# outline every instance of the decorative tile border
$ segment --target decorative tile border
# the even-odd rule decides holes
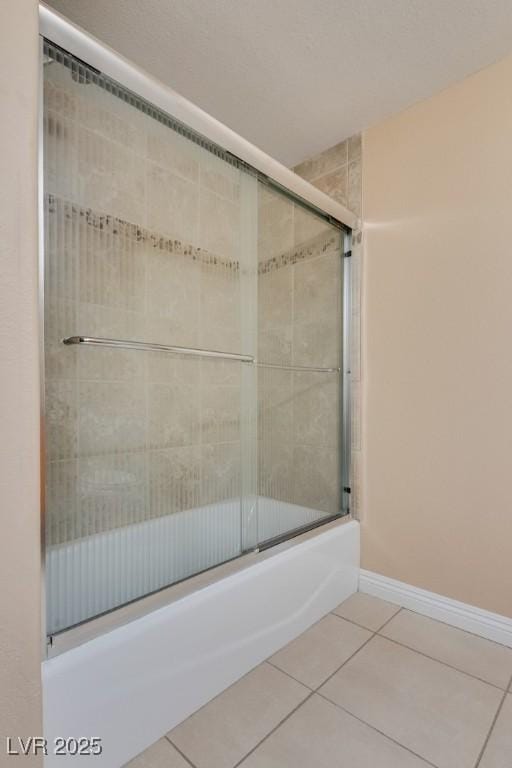
[[[258,274],[264,274],[296,263],[302,261],[313,259],[326,253],[327,251],[339,249],[341,246],[339,235],[334,232],[330,232],[327,236],[324,232],[316,236],[304,244],[292,248],[280,254],[259,263],[258,270]]]
[[[146,244],[156,249],[183,256],[208,265],[215,265],[240,273],[240,261],[226,259],[203,248],[161,235],[138,225],[108,214],[103,214],[52,194],[46,194],[46,210],[49,215],[56,214],[61,211],[68,220],[78,219],[95,230],[102,231],[109,235],[123,237],[140,244]],[[339,237],[334,231],[327,234],[321,233],[305,243],[258,263],[258,274],[265,274],[290,265],[315,258],[340,247]]]
[[[123,237],[141,244],[146,244],[156,249],[187,257],[205,264],[221,266],[236,272],[240,271],[240,263],[236,260],[225,259],[202,248],[185,243],[177,239],[170,238],[153,232],[148,229],[111,215],[98,213],[90,208],[84,208],[77,204],[50,194],[47,197],[47,214],[55,214],[61,209],[68,220],[79,218],[88,226],[96,230],[100,230],[109,235]]]

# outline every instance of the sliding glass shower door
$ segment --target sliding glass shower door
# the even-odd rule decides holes
[[[45,239],[44,265],[46,606],[48,631],[51,635],[250,551],[264,543],[340,512],[340,446],[342,231],[261,181],[257,174],[155,108],[48,42],[44,56],[44,193]]]
[[[340,513],[342,485],[342,379],[341,375],[343,335],[343,237],[339,229],[280,193],[261,185],[259,190],[258,291],[258,414],[259,542],[271,541],[294,530]]]

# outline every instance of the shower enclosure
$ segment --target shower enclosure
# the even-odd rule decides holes
[[[44,240],[44,414],[46,622],[49,637],[215,566],[345,514],[349,512],[347,346],[349,231],[341,224],[283,188],[250,165],[47,40],[43,52]]]

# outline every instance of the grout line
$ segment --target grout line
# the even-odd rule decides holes
[[[294,681],[298,683],[302,686],[308,689],[312,693],[316,692],[317,688],[312,688],[308,685],[302,681],[295,677],[285,670],[278,666],[273,662],[268,659],[262,662],[268,664]]]
[[[334,610],[329,613],[348,622],[360,628],[364,629],[373,633],[379,633],[384,626],[402,610],[402,607],[397,605],[397,609],[395,613],[381,625],[376,629],[369,628],[369,627],[359,623],[352,619],[346,618],[346,617],[336,613]]]
[[[165,734],[164,738],[168,741],[171,746],[177,751],[192,768],[196,768],[195,764],[194,764],[182,750],[178,748],[174,742],[171,739],[168,734]]]
[[[380,629],[376,634],[381,638],[389,641],[401,647],[411,651],[440,664],[482,683],[490,686],[498,690],[507,692],[508,689],[494,683],[490,682],[453,665],[439,659],[393,638],[380,634]]]
[[[347,714],[360,722],[387,739],[420,759],[427,765],[432,766],[432,768],[439,768],[439,767],[423,756],[395,739],[385,732],[380,730],[370,723],[364,720],[349,710],[330,699],[319,691],[316,691],[316,694],[326,701],[335,706]]]
[[[320,688],[324,685],[335,675],[340,671],[342,667],[346,664],[363,648],[375,637],[376,633],[372,633],[360,647],[353,653],[338,667],[315,689],[315,692],[318,692]]]
[[[505,691],[499,704],[497,710],[493,719],[488,733],[485,739],[481,750],[478,756],[477,760],[475,764],[475,768],[477,768],[480,764],[488,744],[496,723],[498,719],[506,698],[508,693],[508,688]],[[508,686],[512,685],[512,675]]]
[[[233,768],[238,768],[246,759],[250,755],[257,750],[260,745],[264,742],[274,733],[307,701],[314,695],[314,691],[311,691],[305,699],[304,699],[295,707],[270,731],[233,766]]]
[[[366,630],[371,632],[371,634],[363,644],[352,654],[328,677],[324,680],[322,684],[318,686],[315,690],[315,692],[318,692],[320,688],[324,685],[336,674],[340,671],[342,667],[346,664],[375,637],[377,636],[377,632],[373,632],[370,630]],[[394,614],[394,616],[387,620],[381,628],[391,621],[397,614]]]

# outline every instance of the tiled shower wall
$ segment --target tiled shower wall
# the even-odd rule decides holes
[[[338,202],[344,205],[360,219],[362,208],[362,141],[360,135],[355,135],[296,166],[293,170],[298,174]],[[354,230],[353,235],[351,265],[352,269],[351,326],[351,439],[352,443],[351,462],[351,504],[353,513],[359,518],[361,507],[361,474],[363,445],[361,439],[362,412],[361,323],[362,234],[360,230]]]

